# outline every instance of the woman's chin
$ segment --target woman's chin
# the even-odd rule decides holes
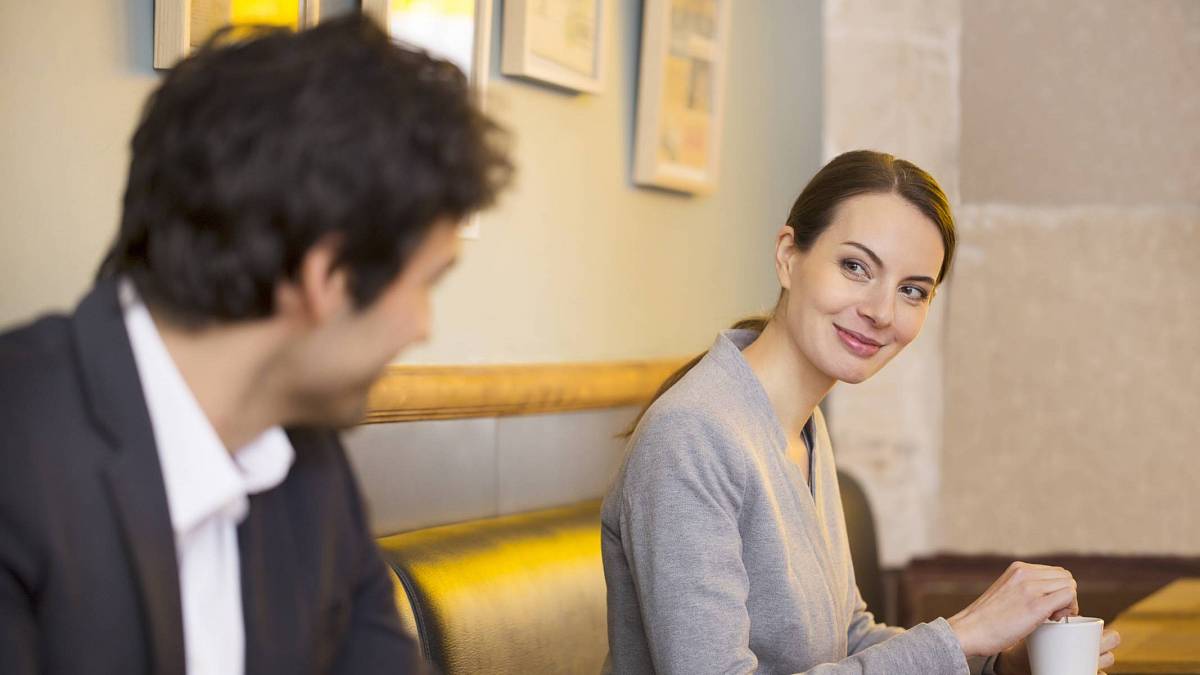
[[[829,368],[822,368],[824,372],[835,380],[849,384],[857,384],[871,378],[889,362],[896,353],[882,350],[868,357],[864,358],[849,354],[840,354],[832,355],[825,361]]]
[[[858,384],[864,381],[870,377],[870,374],[860,373],[854,373],[835,378],[839,381],[848,384]]]
[[[862,362],[851,365],[845,364],[841,364],[829,374],[836,380],[848,384],[858,384],[868,379],[878,371],[878,368],[870,367],[870,365]]]

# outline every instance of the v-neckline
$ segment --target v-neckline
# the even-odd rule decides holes
[[[808,462],[807,483],[810,493],[816,505],[816,493],[814,477],[816,468],[815,466],[816,456],[815,440],[813,434],[814,421],[815,413],[809,417],[801,431],[801,440],[804,444],[806,449]]]
[[[799,440],[804,449],[805,457],[804,466],[798,461],[791,449],[791,440],[785,440],[784,449],[785,461],[796,470],[800,475],[815,503],[816,499],[815,483],[813,479],[815,472],[815,451],[813,433],[814,420],[811,416],[802,428]]]
[[[835,556],[827,529],[826,510],[822,502],[827,496],[824,490],[819,491],[818,484],[825,466],[818,466],[818,454],[826,451],[827,436],[817,430],[819,408],[814,409],[802,429],[802,439],[807,437],[809,476],[804,480],[802,467],[787,456],[788,438],[764,388],[742,354],[741,349],[752,341],[755,333],[751,331],[728,330],[722,332],[708,355],[719,363],[744,386],[749,405],[760,417],[774,446],[771,453],[778,468],[783,471],[789,494],[799,512],[799,535],[809,540],[816,563],[821,569],[829,599],[833,606],[839,606],[839,591],[831,585],[836,577],[834,560]],[[803,484],[808,490],[801,490]]]
[[[793,468],[804,479],[802,468],[787,456],[788,440],[782,421],[778,416],[762,383],[753,371],[742,352],[760,333],[744,329],[729,329],[722,332],[710,350],[709,355],[732,366],[737,377],[744,378],[750,388],[748,392],[753,397],[752,407],[763,414],[785,465]],[[810,415],[801,432],[801,437],[808,449],[808,479],[800,481],[805,484],[815,513],[820,512],[815,480],[817,444],[815,433],[815,419],[818,413],[815,409]],[[724,353],[728,347],[729,354]]]

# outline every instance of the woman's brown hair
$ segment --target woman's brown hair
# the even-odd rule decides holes
[[[936,280],[939,285],[948,271],[953,258],[956,244],[955,226],[948,198],[932,176],[912,163],[889,154],[870,150],[857,150],[838,155],[815,174],[805,187],[791,208],[785,225],[792,229],[795,247],[806,253],[831,223],[839,205],[850,197],[874,193],[895,193],[917,208],[937,226],[944,245],[944,258]],[[667,378],[630,426],[618,436],[630,437],[650,406],[704,357],[706,351],[691,360]],[[772,316],[768,315],[744,319],[734,324],[732,328],[762,331]]]

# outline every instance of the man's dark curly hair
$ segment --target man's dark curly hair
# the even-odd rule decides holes
[[[299,33],[278,29],[258,29],[249,37],[224,31],[174,68],[149,99],[131,143],[132,156],[120,230],[100,269],[99,278],[128,276],[149,304],[188,325],[266,317],[274,312],[274,289],[281,280],[294,279],[303,256],[319,239],[334,233],[339,246],[336,264],[347,269],[351,295],[358,308],[369,304],[397,274],[437,221],[447,217],[458,219],[490,205],[512,176],[505,132],[477,108],[462,72],[450,63],[395,44],[371,20],[357,15],[333,20]]]

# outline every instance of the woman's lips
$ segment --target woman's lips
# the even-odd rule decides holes
[[[842,328],[835,324],[835,329],[839,338],[848,351],[861,358],[869,358],[878,352],[881,345],[870,339],[857,333]]]

